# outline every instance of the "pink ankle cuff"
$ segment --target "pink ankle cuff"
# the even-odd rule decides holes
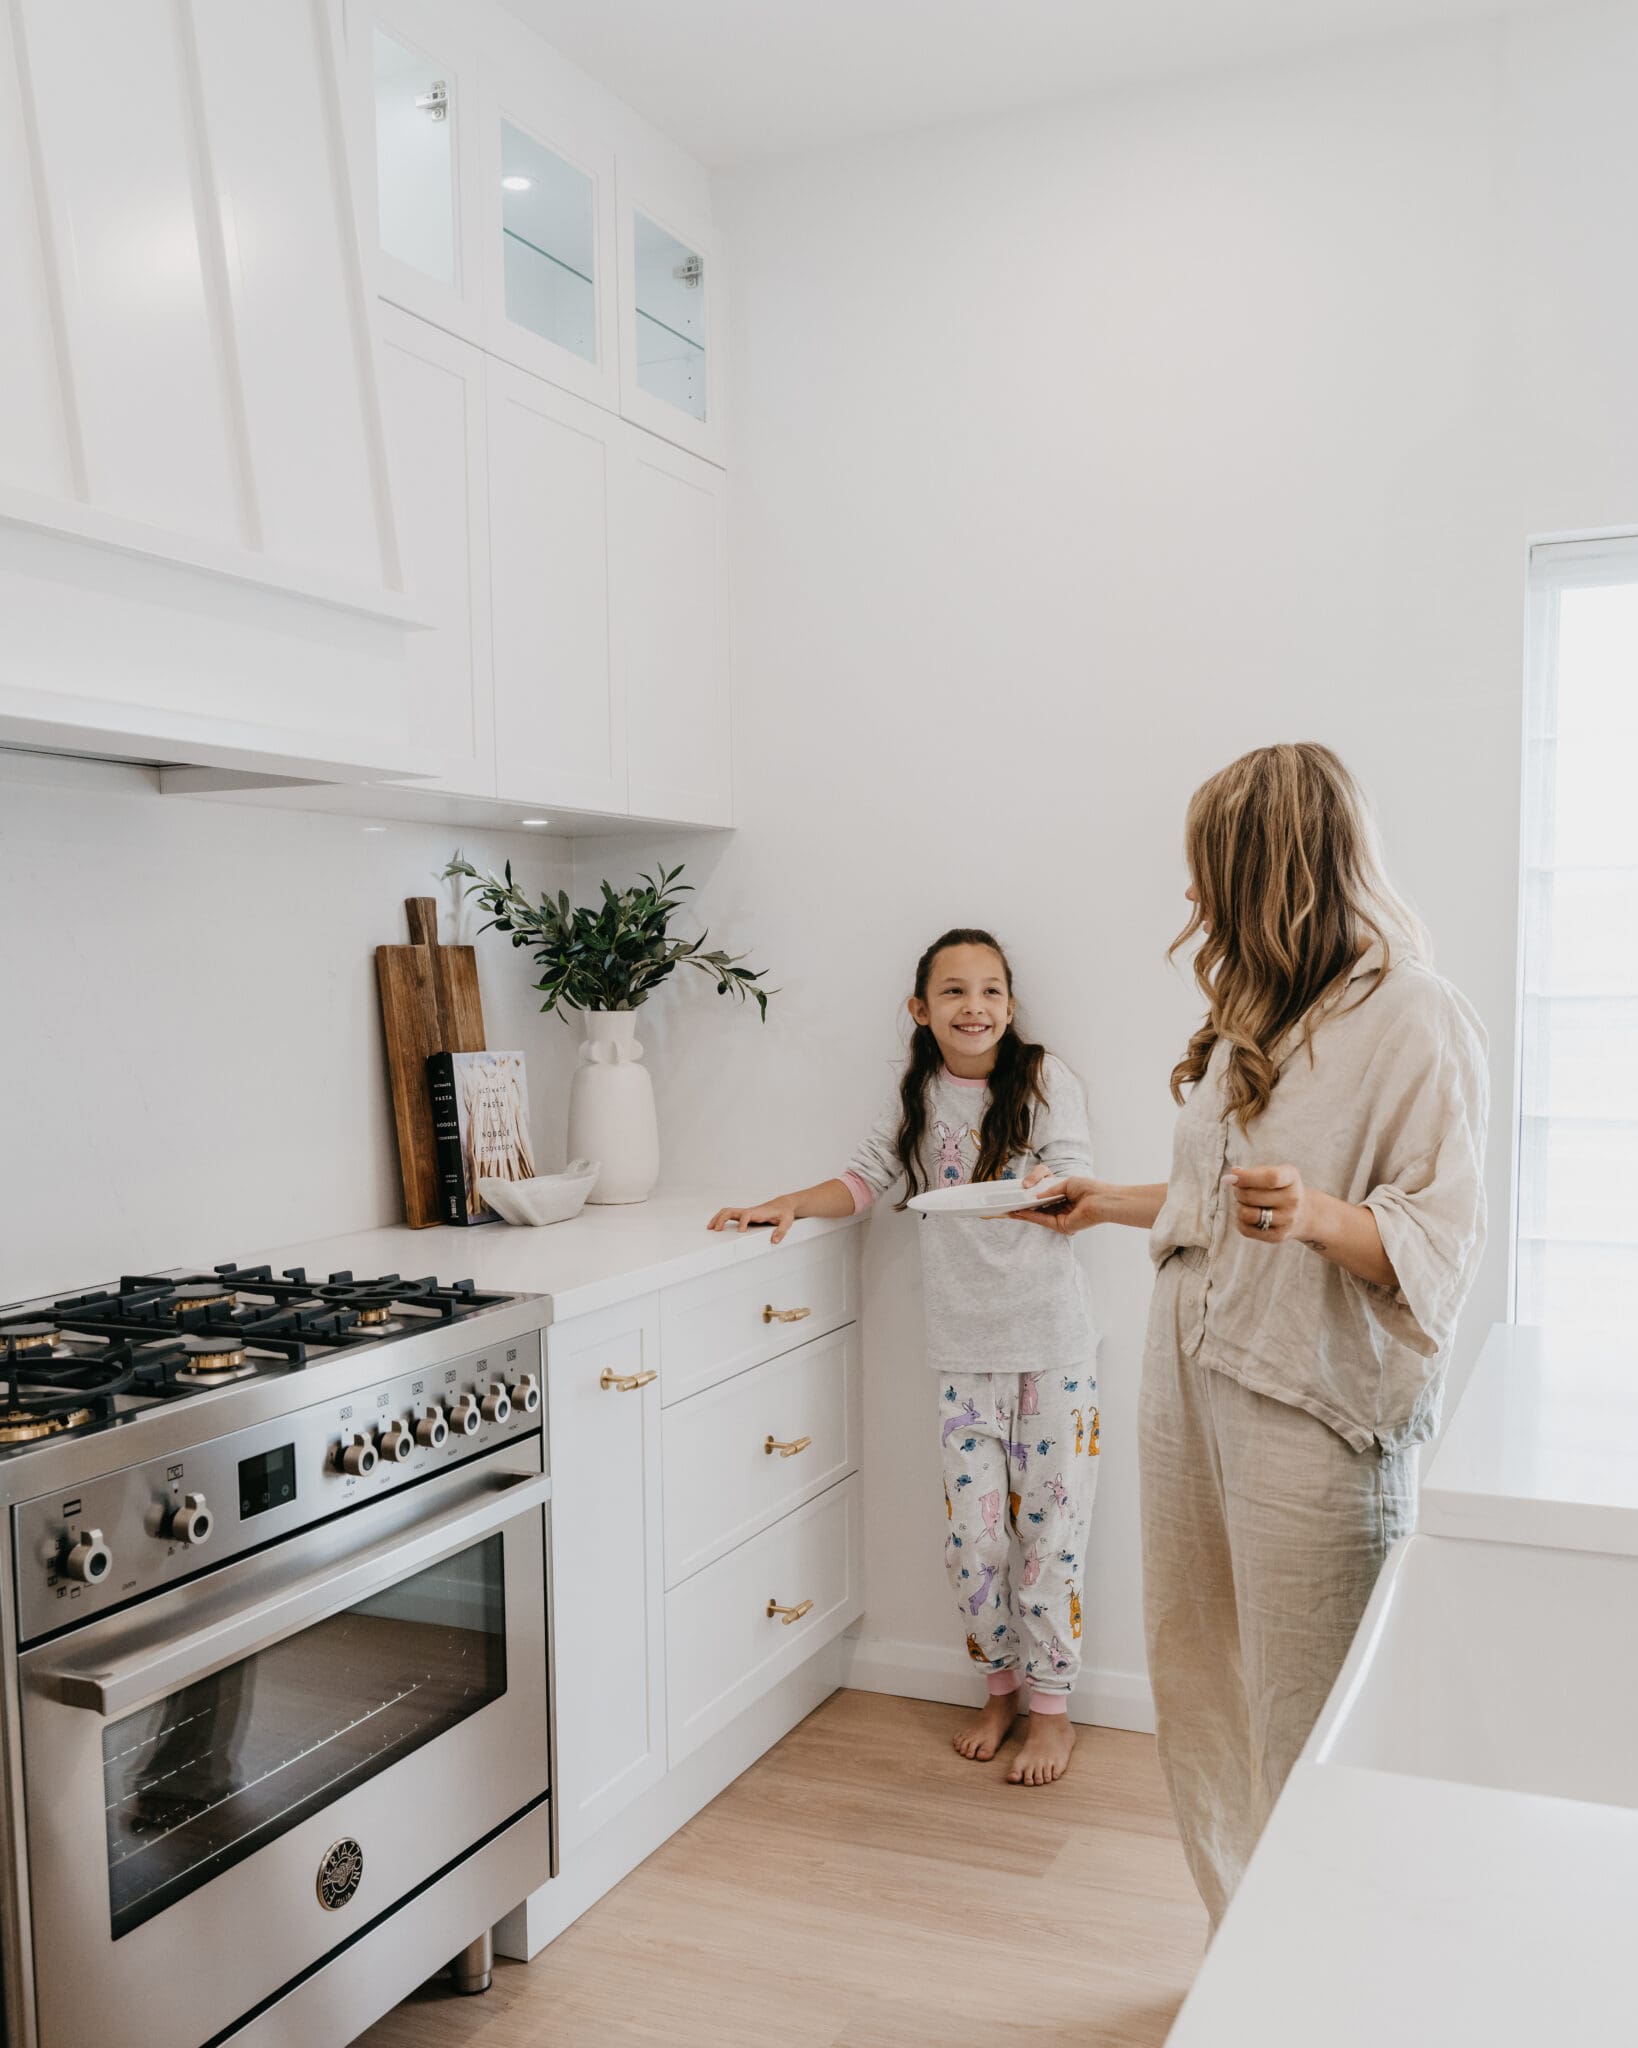
[[[1032,1714],[1059,1715],[1067,1714],[1068,1698],[1067,1694],[1048,1694],[1033,1689],[1030,1696],[1029,1705]]]
[[[987,1683],[988,1691],[991,1696],[999,1696],[1011,1694],[1017,1691],[1020,1683],[1017,1671],[1013,1669],[987,1673]]]

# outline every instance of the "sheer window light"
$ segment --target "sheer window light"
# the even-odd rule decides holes
[[[1524,767],[1520,1130],[1515,1253],[1515,1316],[1521,1322],[1554,1326],[1624,1322],[1638,1299],[1638,537],[1540,545],[1532,551]]]

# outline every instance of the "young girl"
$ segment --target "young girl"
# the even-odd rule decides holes
[[[938,1389],[938,1425],[944,1470],[945,1555],[968,1653],[988,1677],[989,1703],[953,1740],[961,1755],[986,1762],[1001,1748],[1028,1692],[1029,1725],[1008,1779],[1030,1785],[1050,1783],[1066,1771],[1074,1739],[1066,1708],[1080,1665],[1081,1589],[1099,1446],[1094,1339],[1074,1262],[1063,1239],[1007,1220],[920,1215],[928,1354]],[[1089,1173],[1090,1146],[1084,1093],[1071,1069],[1018,1034],[1009,962],[988,932],[962,928],[946,932],[921,956],[908,1006],[915,1028],[900,1089],[842,1176],[750,1208],[722,1208],[709,1227],[772,1225],[776,1244],[799,1217],[842,1217],[867,1207],[902,1178],[906,1194],[977,1180],[1019,1178],[1040,1165],[1056,1177]]]

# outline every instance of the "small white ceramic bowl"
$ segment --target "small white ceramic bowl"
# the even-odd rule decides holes
[[[517,1181],[482,1176],[477,1183],[478,1191],[484,1202],[511,1225],[542,1226],[569,1220],[578,1215],[595,1186],[600,1168],[600,1163],[582,1159],[571,1161],[562,1173]]]

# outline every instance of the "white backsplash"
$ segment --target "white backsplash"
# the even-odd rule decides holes
[[[434,880],[458,844],[479,867],[510,861],[527,889],[571,886],[571,842],[527,831],[508,835],[268,810],[159,794],[146,768],[0,752],[0,1040],[5,1088],[0,1144],[0,1302],[100,1281],[121,1271],[240,1257],[294,1240],[403,1220],[373,957],[376,944],[407,940],[402,899],[427,893],[439,899],[443,941],[470,938],[484,919],[476,907],[456,912],[455,885]],[[491,934],[477,952],[488,1044],[526,1052],[536,1152],[543,1173],[563,1164],[567,1095],[578,1033],[537,1011],[528,956]]]

